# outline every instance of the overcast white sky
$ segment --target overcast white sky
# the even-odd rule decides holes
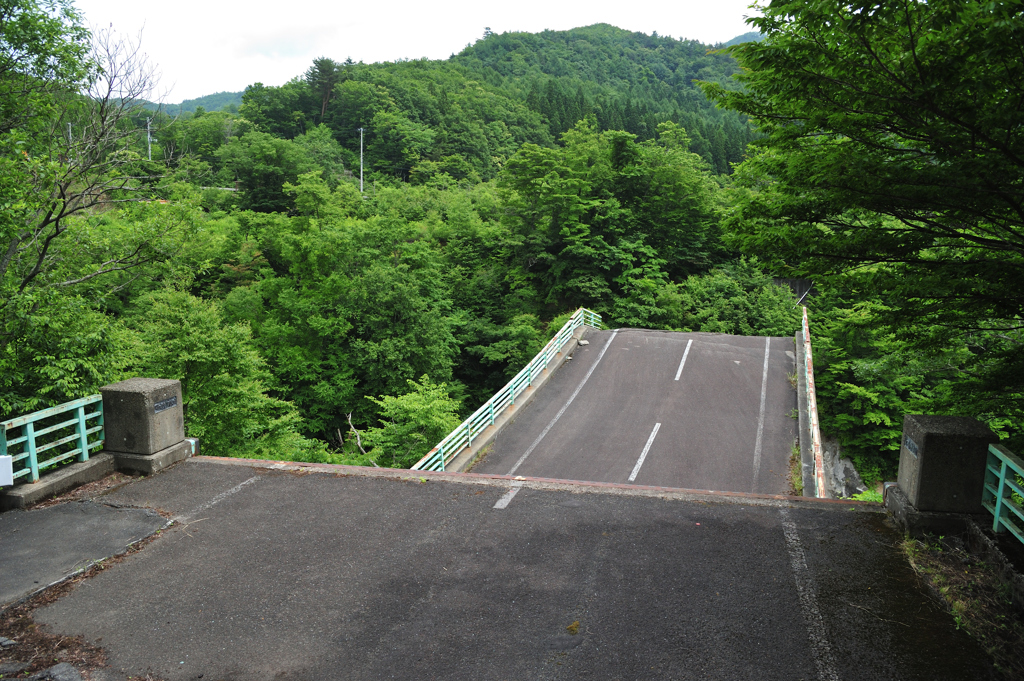
[[[172,103],[220,91],[238,91],[257,81],[277,86],[304,72],[314,58],[323,55],[340,61],[348,57],[366,63],[424,57],[443,60],[481,37],[486,26],[494,32],[560,30],[604,22],[629,30],[713,43],[723,42],[752,29],[743,22],[753,0],[674,0],[670,2],[592,0],[588,2],[566,2],[562,0],[516,0],[493,4],[476,0],[452,0],[345,3],[320,0],[290,0],[262,3],[233,0],[179,0],[175,2],[125,2],[121,0],[74,0],[89,27],[105,28],[112,24],[117,31],[133,34],[143,28],[143,49],[162,72],[161,89],[170,91],[164,101]]]

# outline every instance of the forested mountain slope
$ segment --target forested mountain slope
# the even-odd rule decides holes
[[[625,130],[645,139],[654,137],[657,123],[670,119],[683,126],[691,137],[693,150],[707,160],[718,173],[729,173],[729,164],[741,161],[745,146],[752,138],[751,129],[738,114],[717,110],[693,83],[698,80],[727,84],[738,68],[734,58],[700,42],[630,32],[604,23],[565,31],[545,31],[537,34],[519,33],[490,34],[451,59],[483,74],[485,80],[525,100],[531,109],[544,114],[553,135],[570,129],[580,117],[593,113],[602,129]]]
[[[288,140],[302,134],[313,126],[324,124],[346,152],[347,166],[357,165],[360,140],[359,127],[364,129],[364,149],[367,167],[384,175],[407,180],[418,174],[422,180],[441,169],[456,179],[490,179],[505,161],[526,141],[550,147],[555,142],[540,114],[529,109],[525,103],[502,89],[483,82],[479,74],[447,62],[422,60],[377,64],[337,64],[328,59],[318,60],[319,67],[325,73],[313,72],[277,88],[257,83],[246,88],[239,114],[258,129]]]
[[[657,123],[672,121],[685,127],[691,139],[691,149],[707,161],[715,172],[725,174],[740,160],[753,131],[739,115],[717,110],[692,83],[696,78],[726,84],[737,68],[734,59],[700,43],[628,32],[604,24],[567,31],[489,34],[446,61],[420,60],[367,64],[318,59],[309,72],[278,88],[256,83],[246,88],[239,114],[260,130],[288,140],[304,133],[312,126],[325,124],[345,151],[346,165],[357,161],[361,127],[367,167],[387,175],[422,181],[441,171],[456,179],[490,179],[524,141],[550,147],[578,121],[592,114],[601,130],[627,130],[642,140],[655,138]]]
[[[225,111],[236,112],[241,103],[242,92],[231,92],[223,91],[196,98],[183,100],[180,104],[167,104],[158,107],[166,113],[173,116],[183,113],[194,113],[200,107],[206,111]],[[154,110],[159,105],[153,104]]]

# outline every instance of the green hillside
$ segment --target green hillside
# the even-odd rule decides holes
[[[236,111],[241,104],[242,92],[227,92],[225,91],[203,96],[195,99],[188,99],[183,101],[177,106],[181,112],[195,112],[198,107],[201,107],[207,111]]]
[[[736,37],[723,44],[724,47],[727,47],[748,42],[761,42],[764,38],[764,34],[757,31],[752,31]]]
[[[746,144],[753,138],[749,128],[738,115],[717,110],[693,83],[698,80],[727,84],[737,69],[735,59],[699,42],[629,32],[603,23],[567,31],[546,31],[537,34],[521,33],[489,34],[450,60],[480,73],[487,82],[527,102],[529,107],[545,116],[553,136],[568,130],[584,115],[593,113],[602,129],[626,130],[645,140],[654,137],[657,124],[668,119],[683,126],[691,136],[694,151],[703,157],[718,173],[729,173],[729,164],[741,161]]]
[[[251,84],[241,96],[240,114],[259,130],[290,140],[322,122],[344,150],[344,162],[351,167],[359,152],[359,128],[364,128],[364,152],[369,169],[408,180],[444,172],[456,179],[494,177],[505,161],[526,141],[549,147],[578,121],[592,114],[600,130],[627,130],[642,140],[655,138],[658,123],[671,120],[685,128],[691,140],[691,150],[703,157],[715,173],[725,174],[741,159],[753,132],[740,115],[716,109],[693,84],[696,79],[728,85],[737,68],[734,59],[701,43],[626,31],[604,24],[564,31],[489,34],[447,61],[416,60],[373,64],[316,60],[324,72],[315,69],[279,87]]]

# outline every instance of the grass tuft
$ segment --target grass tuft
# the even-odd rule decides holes
[[[978,641],[990,656],[1001,678],[1010,681],[1024,680],[1024,615],[1013,604],[1009,586],[1002,581],[993,566],[968,553],[958,539],[951,539],[930,537],[920,540],[907,537],[901,543],[901,548],[913,568],[930,586],[947,607],[958,629],[962,629]]]

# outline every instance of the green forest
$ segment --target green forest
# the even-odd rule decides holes
[[[1024,444],[1024,280],[1024,143],[1020,126],[1024,88],[1021,10],[1004,5],[943,0],[859,9],[843,3],[772,2],[737,42],[714,46],[600,25],[534,34],[490,32],[449,59],[367,64],[323,56],[282,86],[259,84],[161,109],[147,101],[156,83],[137,46],[106,30],[91,32],[71,3],[13,0],[0,7],[0,288],[0,419],[61,403],[135,374],[181,379],[188,431],[210,455],[408,467],[516,373],[579,306],[594,309],[609,326],[791,337],[801,322],[796,298],[774,278],[811,278],[817,290],[809,305],[823,432],[838,439],[869,483],[894,477],[904,413],[957,414],[984,419],[1019,452]]]

